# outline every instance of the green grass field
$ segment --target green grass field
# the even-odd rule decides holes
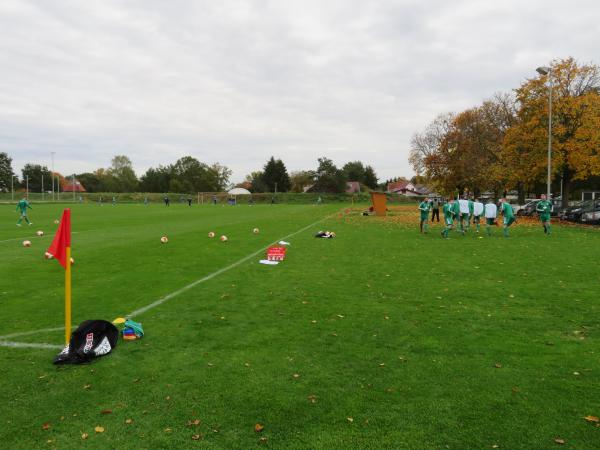
[[[435,225],[428,236],[417,233],[416,213],[401,211],[388,220],[340,213],[340,205],[292,205],[220,207],[205,206],[73,205],[73,323],[99,318],[109,320],[125,315],[264,248],[268,244],[293,233],[287,261],[275,267],[259,265],[260,253],[136,317],[144,326],[146,336],[138,342],[121,342],[112,354],[89,365],[57,367],[50,364],[58,349],[0,347],[1,389],[0,436],[1,448],[22,449],[116,448],[121,449],[222,448],[324,449],[451,448],[545,449],[559,446],[580,449],[600,448],[600,427],[585,416],[600,416],[600,288],[600,234],[594,229],[555,226],[552,238],[546,238],[539,226],[516,225],[506,240],[496,228],[494,237],[458,236],[443,241]],[[61,205],[33,205],[33,227],[16,228],[14,206],[0,205],[0,280],[1,336],[62,326],[63,322],[63,268],[42,256],[53,236]],[[64,332],[57,330],[0,339],[30,343],[62,344]],[[313,234],[320,229],[336,230],[336,240],[314,239]],[[207,237],[209,231],[229,236],[227,244]],[[20,244],[26,237],[34,243],[29,249]],[[158,240],[163,234],[171,240],[164,246]],[[261,433],[254,430],[257,422],[265,426]],[[36,238],[38,228],[47,234]]]

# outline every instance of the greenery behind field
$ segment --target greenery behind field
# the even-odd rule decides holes
[[[317,204],[319,197],[323,203],[345,203],[349,204],[356,203],[362,204],[371,202],[370,192],[364,192],[355,194],[339,193],[255,193],[251,195],[237,195],[237,201],[238,205],[248,204],[250,200],[255,204],[264,204],[271,203],[274,198],[276,203],[285,204]],[[143,203],[145,199],[152,203],[162,203],[166,194],[153,193],[77,193],[74,198],[72,193],[60,193],[60,199],[55,194],[55,202],[75,203],[79,202],[88,203],[111,203],[114,196],[118,203]],[[216,195],[219,204],[226,203],[231,196],[224,192],[211,193],[190,194],[180,193],[167,193],[172,203],[186,203],[188,198],[192,199],[193,204],[208,204],[212,202],[212,196]],[[408,196],[393,194],[387,194],[388,202],[394,204],[418,203],[423,197]],[[52,202],[52,194],[29,193],[30,202]],[[0,202],[13,202],[11,193],[0,193]],[[14,203],[24,196],[24,192],[17,192],[14,197]]]

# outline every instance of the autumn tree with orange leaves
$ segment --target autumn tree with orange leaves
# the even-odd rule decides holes
[[[456,114],[439,115],[423,132],[413,135],[409,160],[417,173],[426,175],[442,192],[450,193],[467,191],[477,193],[482,190],[490,190],[497,193],[506,189],[517,189],[521,200],[527,191],[544,182],[547,168],[548,110],[548,76],[544,75],[526,81],[516,90],[514,95],[500,94],[478,106]],[[553,82],[552,172],[555,179],[563,181],[563,205],[568,201],[572,182],[600,175],[600,68],[595,65],[580,65],[572,58],[551,63]]]

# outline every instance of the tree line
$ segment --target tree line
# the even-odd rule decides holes
[[[219,192],[227,190],[230,185],[231,169],[217,162],[212,164],[204,163],[191,156],[182,157],[172,164],[149,168],[141,177],[137,177],[130,159],[125,154],[112,157],[110,168],[100,168],[93,172],[74,174],[75,179],[89,192],[153,192],[157,193],[170,192],[188,193],[201,192]],[[376,174],[371,165],[365,165],[359,161],[349,162],[339,169],[330,158],[319,158],[316,170],[308,170],[289,173],[282,160],[271,157],[260,171],[256,171],[246,176],[246,180],[236,186],[247,188],[252,192],[304,192],[308,190],[315,192],[344,192],[347,188],[347,181],[356,181],[369,190],[378,188]],[[35,164],[26,164],[22,169],[20,179],[15,176],[12,167],[12,159],[5,153],[0,153],[0,192],[11,190],[11,176],[14,188],[24,188],[26,179],[30,192],[47,191],[51,189],[53,175],[56,184],[60,186],[61,190],[72,183],[70,175],[66,177],[57,172],[53,174],[46,166]]]
[[[461,112],[440,114],[422,131],[414,134],[411,143],[409,161],[417,174],[423,175],[442,192],[448,194],[467,191],[477,195],[483,191],[503,192],[516,189],[522,202],[527,192],[544,192],[547,166],[549,74],[540,74],[534,78],[528,79],[511,93],[500,93],[478,105]],[[563,205],[567,202],[574,184],[600,175],[600,68],[593,64],[580,64],[572,58],[553,61],[551,65],[552,89],[552,169],[553,191],[557,191],[561,182],[563,187]]]

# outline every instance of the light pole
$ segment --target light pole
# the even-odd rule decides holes
[[[13,202],[14,200],[14,178],[16,178],[16,175],[12,174],[11,177],[11,198]]]
[[[53,202],[55,200],[54,187],[54,175],[55,177],[54,170],[54,156],[55,152],[51,152],[52,171],[52,198]]]
[[[552,138],[552,92],[553,88],[552,71],[550,67],[543,66],[537,68],[536,71],[541,75],[547,75],[549,83],[549,91],[548,95],[549,99],[548,124],[548,147],[547,182],[547,199],[551,201],[551,160]]]

